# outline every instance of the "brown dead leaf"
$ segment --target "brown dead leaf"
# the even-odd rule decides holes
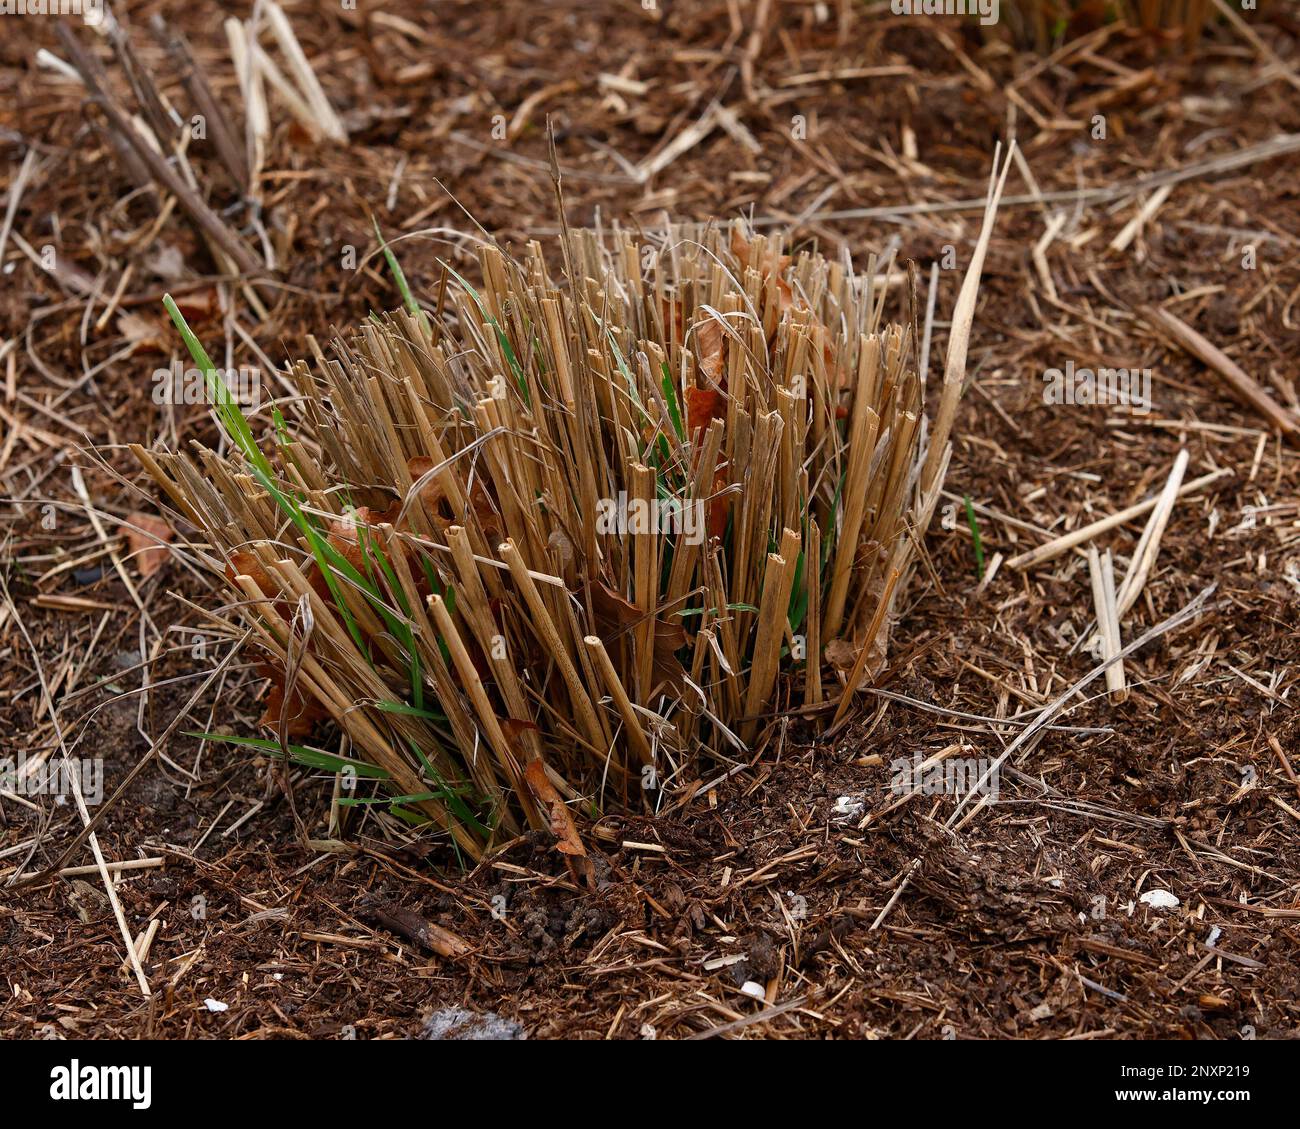
[[[597,624],[597,634],[607,640],[618,637],[644,622],[647,615],[619,593],[598,580],[588,587]],[[678,692],[682,688],[685,671],[675,653],[688,643],[688,633],[679,622],[655,618],[653,674],[657,684],[666,683]]]
[[[216,287],[207,287],[186,292],[175,298],[177,308],[192,326],[210,320],[220,312],[220,300]]]
[[[462,957],[473,951],[473,946],[458,935],[443,927],[428,920],[414,910],[375,896],[369,896],[363,903],[360,910],[362,916],[398,934],[406,937],[426,949],[444,957],[454,959]]]
[[[457,514],[437,479],[433,478],[419,488],[418,504],[422,506],[431,524],[441,535],[450,526],[464,520]],[[470,490],[469,503],[489,545],[504,539],[496,507],[481,479],[476,477]],[[408,460],[407,468],[413,482],[417,482],[436,465],[430,456],[417,456]],[[393,511],[393,521],[400,510],[399,506]],[[409,519],[402,522],[403,529],[409,525]]]
[[[693,438],[696,431],[700,429],[706,429],[714,418],[726,419],[726,396],[715,389],[686,388],[685,395],[687,411],[687,435]]]
[[[559,793],[546,775],[545,764],[540,757],[530,760],[525,769],[525,780],[537,803],[546,817],[550,830],[556,838],[556,849],[565,856],[566,863],[575,880],[582,880],[590,887],[594,887],[594,873],[572,816]]]
[[[860,652],[860,646],[843,639],[836,639],[828,643],[824,650],[825,657],[841,676],[846,678],[851,672]],[[872,645],[871,653],[864,667],[857,687],[851,688],[855,690],[870,685],[885,667],[887,647],[886,632],[880,631]]]
[[[620,594],[598,579],[590,588],[593,608],[600,630],[609,634],[618,634],[643,622],[647,614]],[[687,633],[681,625],[670,623],[661,619],[656,622],[656,635],[662,634],[667,641],[671,642],[673,651],[679,649],[687,643]]]
[[[861,642],[843,638],[836,638],[827,643],[823,652],[826,659],[842,677],[848,677],[861,654]],[[871,650],[863,669],[858,686],[849,688],[852,692],[871,684],[886,666],[888,647],[889,629],[887,620],[885,624],[877,633],[871,645]],[[873,603],[878,601],[884,592],[884,585],[878,578],[870,587]]]
[[[134,352],[165,352],[161,331],[157,323],[142,315],[124,310],[117,315],[116,323],[119,332],[131,345]]]
[[[310,736],[317,723],[330,717],[328,711],[318,700],[301,692],[296,685],[286,694],[285,673],[279,662],[264,658],[258,661],[257,668],[260,675],[270,681],[264,702],[264,710],[258,724],[279,733],[282,716],[285,723],[286,736],[300,738]]]
[[[793,291],[784,276],[791,262],[790,255],[777,255],[769,249],[760,257],[754,255],[751,243],[737,227],[733,227],[731,234],[731,249],[743,270],[753,267],[765,281],[771,281],[777,287],[779,298],[780,309],[783,313],[794,305]]]
[[[841,672],[850,671],[856,660],[858,651],[849,641],[842,638],[836,638],[827,643],[824,649],[824,656],[827,662]]]
[[[157,572],[167,560],[169,553],[167,546],[174,538],[174,530],[158,516],[136,511],[127,515],[125,531],[129,553],[134,559],[140,575],[147,578]]]
[[[230,558],[225,571],[226,578],[235,589],[243,594],[235,582],[236,576],[245,575],[252,579],[259,589],[271,602],[271,606],[281,618],[288,622],[290,618],[290,606],[288,601],[278,596],[280,589],[279,583],[262,565],[256,555],[249,551],[237,550],[230,554]]]
[[[722,325],[712,316],[706,316],[696,326],[695,344],[699,371],[706,379],[725,388],[726,378],[724,367],[726,340]]]

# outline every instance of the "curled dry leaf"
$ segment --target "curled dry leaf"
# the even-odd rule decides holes
[[[777,255],[769,249],[761,255],[755,255],[751,241],[746,238],[738,227],[733,227],[731,235],[731,249],[741,266],[742,270],[752,268],[758,271],[765,281],[771,282],[776,286],[779,294],[781,312],[786,311],[794,305],[793,291],[783,275],[792,262],[789,255]]]
[[[886,563],[889,557],[889,549],[878,541],[873,539],[864,541],[858,546],[854,556],[854,568],[862,568],[870,570]],[[877,594],[883,587],[877,583],[873,585],[873,594]]]
[[[861,645],[842,638],[837,638],[830,641],[824,649],[824,657],[835,669],[842,679],[847,679],[861,654]],[[871,652],[865,664],[856,690],[868,685],[883,671],[886,663],[889,632],[887,626],[878,632],[871,645]]]
[[[247,576],[252,579],[262,593],[272,599],[272,606],[280,617],[288,621],[288,602],[274,597],[279,590],[279,584],[262,565],[255,554],[244,550],[237,550],[231,553],[225,572],[226,577],[233,587],[239,590],[236,580],[238,576]]]
[[[167,546],[174,538],[174,532],[168,524],[157,516],[137,511],[127,515],[125,531],[128,548],[142,577],[149,577],[158,571],[166,561],[169,553]]]
[[[559,574],[567,584],[572,584],[576,577],[576,565],[577,559],[572,539],[564,529],[557,527],[548,535],[547,546],[557,564]]]
[[[384,510],[361,505],[330,521],[326,541],[358,573],[369,576],[375,572],[374,552],[389,552],[384,541],[370,542],[361,534],[387,524],[404,531],[410,528],[410,507],[403,518],[401,499],[393,499]],[[289,735],[299,737],[308,735],[315,723],[329,716],[326,710],[313,704],[295,691],[286,696],[284,671],[279,661],[267,658],[259,666],[270,683],[260,724],[278,730],[282,712],[286,715]],[[233,551],[225,572],[233,587],[237,575],[248,575],[270,601],[272,609],[286,623],[291,622],[292,604],[281,596],[280,584],[250,551]],[[450,505],[437,481],[431,480],[420,488],[416,504],[423,508],[434,528],[441,532],[456,521]],[[407,569],[417,595],[423,599],[432,593],[424,569],[412,566],[410,545],[398,541],[400,559],[391,562],[394,567]],[[336,600],[318,563],[313,560],[303,568],[310,587],[331,610]],[[470,500],[483,528],[488,528],[498,519],[486,490],[477,483]],[[475,669],[485,681],[491,678],[491,667],[476,640],[471,637],[463,641]],[[434,460],[424,455],[408,460],[408,469],[415,482],[434,467]],[[452,672],[453,681],[460,683],[459,672]]]
[[[696,327],[695,339],[698,369],[707,381],[726,387],[726,375],[724,368],[726,341],[722,325],[712,316],[706,316]]]
[[[669,298],[662,298],[661,304],[666,340],[679,343],[684,339],[684,323],[682,303]]]
[[[464,524],[464,518],[456,513],[444,490],[435,477],[419,487],[418,498],[431,524],[442,535],[452,524]],[[504,539],[497,509],[481,478],[476,478],[470,488],[469,503],[490,544]],[[407,468],[413,482],[417,483],[437,465],[430,456],[417,456],[408,460]],[[402,505],[398,504],[390,511],[389,521],[396,521]],[[409,507],[408,516],[400,525],[405,529],[409,524]]]
[[[860,647],[842,639],[831,640],[825,649],[825,657],[832,665],[841,679],[846,681],[853,669],[860,652]],[[855,691],[870,685],[884,668],[886,656],[885,632],[881,631],[872,645],[872,652],[864,666]]]
[[[317,723],[329,717],[328,711],[317,698],[303,694],[297,687],[287,690],[285,669],[277,657],[265,656],[257,661],[258,674],[269,682],[265,695],[263,713],[257,723],[278,733],[283,717],[286,736],[298,738],[309,736]],[[230,584],[237,589],[236,576],[248,576],[268,599],[273,612],[287,624],[291,622],[292,603],[279,596],[280,586],[275,577],[264,568],[256,556],[250,552],[239,550],[231,553],[225,574]]]
[[[844,672],[850,669],[856,660],[858,651],[849,641],[842,638],[837,638],[828,642],[824,650],[824,656],[828,662],[838,670]]]
[[[599,635],[608,642],[644,622],[647,614],[601,581],[588,586]],[[653,674],[657,684],[666,684],[680,693],[686,672],[675,653],[688,643],[688,635],[682,624],[659,618],[655,618]]]
[[[264,709],[258,724],[278,733],[283,718],[287,738],[309,737],[318,722],[326,720],[330,715],[317,698],[306,695],[296,686],[287,689],[284,669],[279,662],[264,658],[258,661],[257,668],[260,675],[270,681],[264,702]]]
[[[589,887],[594,885],[594,876],[591,865],[571,814],[560,795],[547,776],[544,762],[539,758],[534,758],[525,767],[525,780],[539,807],[545,814],[549,828],[556,839],[556,850],[563,854],[573,877],[586,883]]]
[[[303,693],[296,687],[286,690],[286,669],[277,657],[267,656],[257,660],[258,673],[270,683],[265,693],[263,714],[257,723],[278,733],[283,716],[287,737],[301,738],[309,736],[317,724],[330,716],[329,712],[317,698]],[[279,582],[251,552],[240,550],[231,553],[224,575],[232,586],[237,589],[236,576],[248,576],[268,599],[272,611],[286,624],[292,622],[293,604],[282,596]],[[309,584],[328,604],[332,599],[322,573],[313,563],[307,573]],[[333,546],[351,559],[348,546],[356,552],[359,561],[359,551],[353,530],[352,540],[337,532],[330,532],[329,539]]]

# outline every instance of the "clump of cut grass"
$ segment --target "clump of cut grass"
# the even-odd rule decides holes
[[[1023,0],[1004,0],[1000,10],[1000,20],[1017,42],[1045,50],[1064,39],[1089,32],[1102,24],[1122,19],[1131,27],[1149,32],[1157,32],[1172,40],[1181,39],[1188,49],[1195,49],[1201,36],[1217,15],[1213,0]]]
[[[655,243],[585,231],[568,236],[562,285],[554,280],[536,243],[516,262],[489,244],[480,249],[477,287],[452,270],[438,318],[415,306],[373,318],[287,371],[296,392],[256,423],[223,397],[217,414],[234,441],[229,454],[135,452],[178,509],[201,532],[235,599],[224,614],[253,628],[271,685],[263,722],[275,738],[257,743],[316,767],[371,765],[395,813],[413,823],[433,822],[473,859],[526,828],[548,828],[572,860],[583,852],[568,808],[654,805],[664,789],[696,779],[700,755],[745,752],[775,710],[846,704],[860,681],[883,664],[895,603],[942,486],[978,276],[1002,180],[998,181],[960,301],[933,429],[927,423],[911,328],[885,322],[889,265],[870,261],[865,275],[812,253],[789,257],[779,239],[735,228],[675,228]],[[295,743],[329,720],[344,737],[337,756]],[[198,365],[213,367],[171,305]]]

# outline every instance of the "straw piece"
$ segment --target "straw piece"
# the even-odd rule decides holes
[[[754,665],[752,669],[744,708],[748,718],[741,731],[742,740],[751,741],[757,726],[757,714],[768,697],[775,681],[779,661],[778,652],[788,626],[787,614],[799,552],[800,538],[798,533],[787,528],[783,532],[780,554],[769,554],[764,577],[759,622],[754,650]]]
[[[548,650],[548,654],[556,663],[568,689],[572,706],[587,737],[597,748],[604,749],[610,744],[608,738],[554,622],[513,541],[509,539],[498,547],[499,552],[509,566],[512,576],[532,615],[532,624],[536,628]]]
[[[1118,616],[1122,618],[1134,604],[1144,586],[1159,550],[1160,543],[1173,510],[1189,459],[1187,449],[1181,449],[1140,539],[1117,597]]]
[[[332,140],[339,142],[347,142],[347,132],[328,100],[282,8],[272,0],[265,0],[263,7],[269,21],[272,32],[283,51],[290,68],[324,134]]]
[[[997,211],[1012,164],[1010,157],[1000,163],[1001,147],[999,143],[994,159],[980,233],[965,276],[952,317],[942,393],[932,432],[928,454],[921,476],[922,489],[929,491],[935,482],[939,465],[951,431],[965,378],[965,365],[983,265],[991,238]]]
[[[1110,664],[1105,671],[1105,679],[1112,701],[1118,702],[1127,699],[1126,683],[1122,662],[1118,657],[1122,651],[1115,598],[1113,565],[1109,550],[1103,555],[1099,555],[1095,547],[1089,546],[1087,552],[1092,590],[1100,636],[1102,661]]]
[[[654,764],[653,753],[635,710],[599,636],[586,636],[583,641],[590,651],[607,689],[624,723],[626,734],[637,757],[645,764]]]
[[[1264,388],[1214,345],[1199,333],[1166,309],[1146,306],[1142,312],[1152,324],[1164,330],[1175,343],[1205,364],[1222,379],[1228,390],[1236,399],[1262,416],[1292,444],[1300,445],[1300,415],[1278,403]]]
[[[1111,529],[1124,524],[1151,511],[1159,504],[1160,496],[1156,495],[1147,499],[1060,536],[1034,549],[1018,555],[1006,562],[1008,566],[1017,569],[1024,569],[1045,563]],[[1214,482],[1233,473],[1230,468],[1222,468],[1178,487],[1177,496],[1195,493]]]

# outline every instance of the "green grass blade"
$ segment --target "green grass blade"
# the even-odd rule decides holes
[[[964,495],[965,514],[973,537],[973,545],[976,562],[976,568],[979,579],[983,579],[985,567],[985,560],[981,537],[972,503],[969,495]]]
[[[376,235],[390,271],[394,279],[406,307],[419,321],[425,332],[431,332],[431,326],[427,315],[414,297],[400,264],[384,239],[377,221],[372,215],[372,222]]]
[[[358,777],[365,777],[377,780],[386,780],[390,777],[386,771],[368,763],[354,760],[311,747],[289,744],[288,749],[291,757],[296,763],[334,773],[352,770]],[[283,757],[283,751],[278,741],[220,733],[195,731],[184,731],[186,735],[206,740],[253,748],[279,757]]]

